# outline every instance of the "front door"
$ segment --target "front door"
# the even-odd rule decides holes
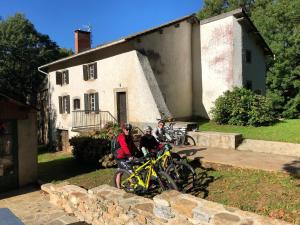
[[[120,124],[128,122],[127,121],[127,113],[126,96],[126,92],[117,92],[117,117],[118,121]]]
[[[18,137],[17,132],[17,120],[0,120],[0,192],[7,191],[18,187],[18,146],[17,141]]]

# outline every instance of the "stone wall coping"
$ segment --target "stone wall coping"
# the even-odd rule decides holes
[[[174,190],[170,191],[166,191],[159,195],[156,195],[153,199],[141,197],[107,185],[103,185],[87,190],[73,185],[57,186],[53,184],[46,184],[41,186],[41,189],[49,194],[50,198],[50,202],[62,208],[69,213],[73,213],[79,220],[95,225],[106,224],[106,225],[125,224],[139,225],[146,224],[160,225],[164,224],[169,225],[183,224],[192,225],[217,225],[222,224],[231,225],[290,225],[288,223],[241,210],[236,208],[209,201],[187,194],[183,194]]]
[[[190,131],[187,133],[196,134],[200,134],[198,133],[205,134],[219,135],[230,136],[239,136],[243,134],[239,133],[228,133],[224,132],[210,131]]]

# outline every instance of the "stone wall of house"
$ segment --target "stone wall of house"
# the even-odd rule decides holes
[[[289,223],[257,215],[253,213],[242,211],[238,209],[224,206],[220,204],[212,202],[187,194],[183,194],[176,191],[167,191],[151,199],[127,193],[122,190],[106,185],[102,185],[92,189],[88,190],[72,185],[62,185],[46,184],[42,186],[42,190],[48,193],[50,197],[50,202],[64,209],[69,213],[73,213],[77,218],[90,224],[97,225],[103,224],[110,225],[119,225],[124,224],[129,225],[156,224],[154,225],[168,224],[173,225],[178,224],[193,225],[191,224],[214,225],[286,225]]]

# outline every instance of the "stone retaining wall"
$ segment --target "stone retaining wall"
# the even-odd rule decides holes
[[[126,225],[138,225],[147,224],[160,225],[164,224],[177,225],[181,224],[190,225],[194,224],[209,225],[288,225],[288,223],[257,215],[253,213],[242,211],[238,209],[224,206],[223,205],[201,199],[188,194],[183,194],[176,191],[167,191],[150,199],[127,193],[122,190],[106,185],[99,186],[88,191],[75,185],[60,185],[46,184],[42,186],[42,190],[48,193],[50,197],[50,202],[64,209],[69,213],[73,213],[79,219],[93,225]]]
[[[242,136],[241,134],[233,133],[210,132],[206,132],[203,131],[199,132],[188,132],[189,135],[193,137],[196,143],[196,145],[204,147],[212,147],[228,149],[235,149],[242,141]]]
[[[300,144],[289,143],[268,141],[258,140],[244,139],[242,143],[237,147],[237,150],[251,151],[255,152],[259,152],[275,154],[283,155],[300,157]]]

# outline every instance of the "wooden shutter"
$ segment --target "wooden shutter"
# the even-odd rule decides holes
[[[88,66],[87,65],[83,65],[83,78],[85,81],[88,80]]]
[[[95,94],[95,112],[98,113],[99,113],[99,95],[97,91]]]
[[[61,96],[57,97],[59,98],[59,113],[62,114],[63,113],[62,102],[62,97]]]
[[[66,79],[65,77],[66,83],[67,84],[69,84],[69,71],[67,69],[65,72]]]
[[[89,109],[89,102],[88,99],[89,101],[88,94],[84,94],[84,107],[85,113],[88,113]]]
[[[94,68],[94,79],[97,79],[97,63],[95,63],[93,64]]]
[[[69,115],[70,113],[70,95],[66,96],[67,101],[66,102],[66,110]]]
[[[62,73],[60,72],[56,72],[56,84],[58,85],[62,85]]]

